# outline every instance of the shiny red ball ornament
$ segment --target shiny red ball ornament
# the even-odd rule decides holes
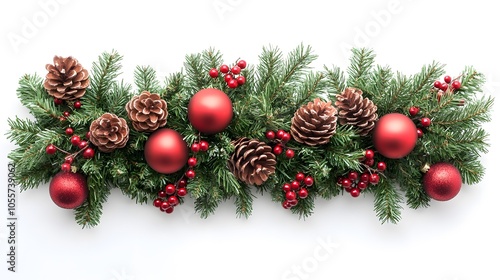
[[[186,143],[178,132],[174,130],[166,128],[162,128],[151,134],[144,147],[144,153],[147,164],[158,173],[169,174],[179,171],[186,163],[188,158],[188,148]]]
[[[462,180],[461,175],[459,171],[453,164],[441,162],[443,163],[439,163],[433,164],[425,174],[423,178],[423,183],[424,189],[428,196],[435,200],[442,201],[447,201],[455,197],[459,193],[462,184]]]
[[[76,208],[80,206],[84,203],[88,196],[88,190],[86,178],[83,174],[79,173],[65,172],[59,172],[51,179],[49,187],[49,193],[51,198],[56,205],[62,208],[68,209],[72,209]]]
[[[223,131],[228,126],[232,119],[233,115],[233,109],[232,102],[226,94],[218,89],[209,88],[201,90],[194,95],[191,99],[188,106],[188,118],[193,127],[202,133],[213,134]]]
[[[404,115],[399,113],[390,113],[380,118],[375,127],[373,138],[375,147],[379,153],[388,158],[395,159],[402,158],[410,153],[414,148],[418,139],[416,126],[411,119]]]

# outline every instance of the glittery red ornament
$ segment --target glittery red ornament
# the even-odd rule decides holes
[[[186,164],[188,157],[188,148],[186,143],[178,132],[174,130],[166,128],[162,128],[151,134],[144,147],[144,153],[147,164],[153,169],[159,173],[168,174],[173,173],[181,169]]]
[[[192,97],[188,106],[188,117],[190,122],[194,128],[203,133],[210,134],[214,134],[223,131],[228,126],[232,119],[233,115],[233,111],[232,102],[226,94],[218,89],[209,88],[201,90]]]
[[[462,182],[461,175],[458,169],[454,165],[447,163],[439,163],[433,164],[425,174],[423,178],[423,183],[424,189],[429,196],[434,199],[440,201],[446,201],[451,199],[455,197],[459,192],[461,188]]]
[[[375,127],[373,136],[375,146],[378,152],[387,158],[398,159],[408,155],[414,148],[418,138],[416,126],[410,118],[402,114],[396,113],[392,113],[383,116],[378,121]]]
[[[55,204],[62,208],[69,209],[73,209],[78,207],[84,203],[87,198],[88,194],[88,190],[86,178],[85,176],[79,173],[67,172],[60,172],[52,178],[49,187],[49,193],[51,198]]]

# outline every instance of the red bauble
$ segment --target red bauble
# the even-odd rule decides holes
[[[398,159],[408,155],[414,148],[416,144],[418,136],[417,135],[417,129],[412,120],[403,114],[396,113],[393,113],[382,116],[378,121],[374,130],[374,144],[378,152],[387,158]]]
[[[181,169],[186,163],[189,154],[187,145],[180,134],[174,130],[166,128],[162,128],[151,134],[144,147],[144,153],[147,164],[153,169],[159,173],[168,174],[173,173]]]
[[[446,201],[451,199],[455,197],[459,192],[461,188],[462,182],[461,175],[458,169],[453,165],[449,163],[437,163],[432,165],[428,171],[425,174],[423,178],[423,183],[424,189],[429,197],[439,201]]]
[[[88,190],[86,178],[85,176],[79,173],[65,172],[60,172],[52,178],[49,187],[49,193],[51,198],[55,204],[62,208],[69,209],[73,209],[78,207],[84,203],[88,196]]]
[[[194,128],[203,133],[210,134],[214,134],[223,131],[228,126],[232,119],[233,115],[233,111],[232,102],[226,94],[218,89],[208,88],[209,89],[204,89],[195,94],[191,99],[188,106],[188,117],[190,122]]]

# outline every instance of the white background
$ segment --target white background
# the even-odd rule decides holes
[[[203,221],[193,210],[191,201],[177,208],[175,214],[167,216],[148,205],[137,205],[117,191],[113,192],[105,206],[100,226],[83,230],[74,222],[72,212],[56,207],[49,198],[46,185],[18,195],[17,214],[17,273],[7,272],[7,190],[0,187],[0,279],[101,279],[105,280],[172,279],[416,279],[438,280],[499,279],[498,263],[500,248],[499,214],[500,210],[497,164],[499,153],[498,139],[499,105],[497,100],[493,114],[493,122],[485,125],[490,133],[490,152],[481,158],[487,170],[483,182],[474,186],[464,186],[457,198],[445,203],[432,202],[430,208],[417,210],[403,209],[403,220],[397,225],[379,223],[373,211],[373,197],[338,197],[329,201],[318,200],[315,214],[304,222],[264,196],[256,198],[253,215],[248,219],[236,219],[232,202],[221,205],[213,216]],[[497,9],[484,1],[324,1],[253,1],[231,0],[161,1],[30,1],[2,1],[0,5],[1,51],[0,79],[2,91],[0,131],[2,135],[8,130],[6,119],[15,116],[26,117],[27,113],[16,98],[17,81],[25,73],[45,74],[44,64],[52,62],[53,55],[74,56],[88,69],[102,51],[118,50],[124,57],[122,78],[131,82],[135,65],[153,65],[162,77],[180,69],[185,55],[213,47],[222,51],[228,64],[240,57],[254,64],[263,46],[272,44],[287,52],[302,42],[311,45],[319,58],[314,67],[335,64],[344,68],[349,63],[346,48],[367,46],[376,50],[378,63],[409,74],[419,71],[422,66],[435,60],[447,64],[447,72],[454,77],[467,65],[473,65],[487,76],[485,94],[494,95],[500,90],[498,27],[500,23]],[[14,146],[1,136],[1,185],[6,186],[7,154]]]

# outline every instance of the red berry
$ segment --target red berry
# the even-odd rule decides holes
[[[224,77],[225,82],[228,83],[229,83],[229,81],[233,80],[234,76],[231,74],[226,74]]]
[[[360,194],[360,189],[358,188],[352,188],[350,191],[351,196],[354,197],[358,197]]]
[[[65,134],[69,136],[73,135],[74,131],[73,128],[69,127],[67,129],[66,127]]]
[[[63,104],[63,100],[58,98],[54,98],[54,101],[55,105],[59,105]]]
[[[167,195],[165,191],[164,190],[160,190],[157,195],[159,196],[157,197],[164,198],[167,196]]]
[[[370,149],[367,149],[365,152],[365,159],[373,159],[375,155],[374,151]]]
[[[245,60],[240,60],[237,62],[237,66],[241,68],[241,69],[245,69],[247,65],[247,64]]]
[[[50,155],[52,155],[56,153],[57,151],[57,149],[55,145],[51,144],[47,146],[46,149],[46,153]]]
[[[412,117],[413,116],[417,115],[419,113],[420,109],[419,107],[412,106],[411,108],[410,106],[409,113]]]
[[[236,80],[238,84],[238,85],[242,85],[246,83],[246,78],[243,76],[241,75],[237,77]]]
[[[375,159],[366,159],[364,162],[365,164],[369,166],[373,166],[375,161],[373,160]]]
[[[298,200],[296,199],[292,199],[294,200],[290,200],[289,202],[291,206],[292,207],[296,206],[298,204]]]
[[[238,83],[236,79],[232,79],[228,81],[227,84],[229,88],[234,89],[238,87]]]
[[[418,138],[422,138],[424,134],[422,130],[423,129],[417,128],[417,134]]]
[[[174,184],[167,184],[165,187],[165,193],[168,195],[172,195],[176,192],[176,188]]]
[[[364,182],[360,181],[362,182],[358,182],[357,187],[360,189],[364,189],[368,186],[367,182]]]
[[[92,148],[89,147],[87,148],[83,151],[82,155],[85,159],[89,159],[93,158],[95,154],[95,150]]]
[[[70,113],[68,111],[64,111],[66,112],[63,112],[63,116],[66,117],[66,118],[70,116]]]
[[[297,181],[295,180],[291,182],[290,185],[292,190],[298,190],[300,187],[300,183]]]
[[[290,133],[286,132],[284,132],[281,138],[281,139],[283,143],[288,143],[286,142],[290,141],[291,137]]]
[[[204,152],[208,150],[209,148],[209,143],[207,141],[203,140],[201,140],[199,144],[200,144],[200,151]]]
[[[77,146],[80,144],[81,140],[81,138],[77,135],[73,135],[75,136],[72,136],[70,140],[72,144],[72,145]]]
[[[234,73],[232,74],[237,75],[241,73],[241,68],[238,66],[233,66],[235,67],[231,68],[231,73]]]
[[[158,198],[154,200],[153,205],[158,208],[161,206],[162,200]]]
[[[229,68],[228,66],[224,64],[225,65],[221,65],[219,69],[221,73],[224,73],[225,74],[229,72]]]
[[[283,151],[283,149],[281,145],[276,145],[275,147],[274,145],[273,152],[276,155],[280,155]]]
[[[370,175],[370,183],[374,185],[378,184],[378,183],[380,179],[379,175],[375,173],[374,173]]]
[[[301,188],[298,192],[298,196],[303,199],[307,197],[308,196],[308,192],[306,188]]]
[[[195,153],[199,152],[200,150],[200,144],[198,143],[193,143],[191,146],[191,151]]]
[[[434,87],[437,88],[441,88],[442,84],[440,81],[435,81],[434,83]]]
[[[286,193],[285,196],[288,201],[290,201],[296,199],[296,193],[294,191],[290,191]]]
[[[369,173],[364,173],[362,174],[361,174],[360,178],[360,182],[368,182],[369,180],[369,175],[370,177]]]
[[[212,68],[211,70],[210,68],[209,75],[209,76],[213,78],[217,78],[219,74],[217,69],[216,68]]]
[[[168,202],[166,201],[162,201],[160,207],[161,210],[164,211],[169,208],[171,208]]]
[[[190,157],[192,158],[189,158],[187,164],[189,165],[187,166],[194,167],[197,163],[197,159],[194,157]]]
[[[72,164],[74,160],[74,157],[72,156],[67,156],[66,155],[65,160],[64,162],[70,164]]]
[[[453,89],[457,90],[461,88],[461,84],[460,81],[456,80],[454,81],[453,81],[451,85]]]
[[[71,170],[71,164],[65,162],[65,164],[64,162],[61,166],[61,171],[66,172],[70,172]]]
[[[187,186],[187,181],[184,179],[182,179],[178,182],[177,187],[182,188]]]
[[[295,178],[298,182],[302,182],[305,178],[305,174],[301,172],[300,172],[296,174]]]
[[[450,84],[448,83],[450,83],[452,79],[451,76],[447,75],[444,77],[445,84],[446,83]]]
[[[63,116],[60,116],[59,118],[60,122],[63,122],[67,120],[67,118]]]
[[[378,162],[377,167],[378,170],[382,172],[386,170],[386,166],[387,167],[385,162]]]
[[[295,152],[293,150],[289,149],[287,149],[285,153],[285,155],[288,159],[292,159],[295,155]]]
[[[81,101],[75,101],[74,103],[74,107],[75,109],[79,109],[83,106],[82,105]]]
[[[431,125],[431,121],[430,118],[425,117],[421,119],[421,125],[424,127],[429,127]]]
[[[172,206],[169,207],[165,209],[165,213],[170,214],[174,211],[174,207]]]
[[[275,135],[276,136],[274,131],[269,130],[269,131],[266,132],[266,135],[265,135],[268,140],[272,140],[275,139]]]
[[[175,196],[169,196],[167,200],[169,205],[174,206],[175,206],[179,204],[179,201],[177,197]]]
[[[314,180],[313,177],[309,176],[308,176],[304,178],[304,184],[309,187],[313,185],[314,184]]]
[[[291,204],[287,201],[286,200],[282,202],[282,207],[285,209],[289,209],[291,208]]]
[[[442,91],[446,92],[448,88],[448,84],[444,83],[443,82],[440,88]]]
[[[85,138],[88,139],[90,139],[90,134],[91,136],[90,131],[89,131],[85,134]]]
[[[347,178],[344,178],[342,181],[342,186],[346,188],[351,187],[352,183],[352,181]]]
[[[283,137],[285,133],[285,131],[281,129],[277,131],[276,134],[276,138],[281,140]]]
[[[191,169],[190,168],[187,172],[186,170],[185,176],[190,179],[193,179],[195,176],[195,171]]]
[[[351,180],[352,181],[356,181],[358,178],[358,173],[356,171],[352,171],[348,173],[347,178]]]
[[[177,190],[177,194],[179,197],[183,197],[187,195],[187,189],[183,187],[182,188],[178,188]]]
[[[282,189],[285,193],[292,190],[291,185],[287,183],[285,183],[284,185],[283,183]]]
[[[81,140],[81,141],[78,146],[79,149],[83,149],[87,147],[88,145],[88,141],[84,140]]]

